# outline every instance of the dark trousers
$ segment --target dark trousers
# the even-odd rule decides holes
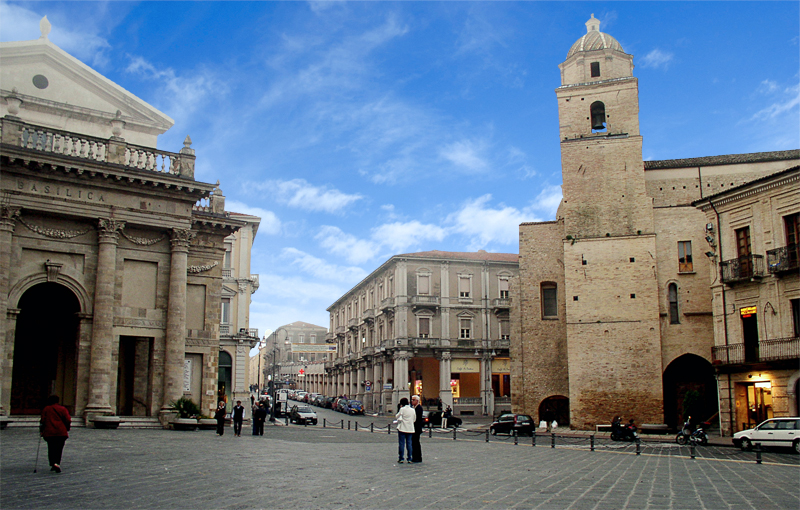
[[[400,432],[398,431],[399,460],[402,461],[404,457],[404,450],[408,449],[407,450],[407,457],[408,461],[412,461],[413,452],[412,439],[413,433]]]
[[[252,428],[252,435],[259,435],[259,430],[258,432],[259,424],[259,420],[255,418],[253,419]],[[263,427],[263,422],[262,424],[262,429]]]
[[[233,423],[234,434],[237,435],[241,435],[243,420],[234,420]]]
[[[224,419],[222,420],[217,420],[217,434],[221,436],[222,435],[224,434],[225,424]]]
[[[420,442],[421,432],[415,432],[412,436],[412,462],[422,462],[422,457],[421,446]]]
[[[61,463],[63,449],[66,441],[68,437],[48,437],[43,439],[48,443],[48,457],[50,466]]]
[[[256,423],[256,434],[262,436],[264,435],[264,421],[263,419],[259,419]]]

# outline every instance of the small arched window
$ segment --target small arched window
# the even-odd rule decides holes
[[[670,324],[679,324],[678,305],[678,293],[677,284],[671,283],[668,287],[669,315],[670,320]]]
[[[604,103],[600,101],[596,101],[590,105],[591,127],[593,131],[604,131],[606,128],[606,116]]]

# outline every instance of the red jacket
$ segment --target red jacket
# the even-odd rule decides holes
[[[53,404],[45,407],[42,413],[40,429],[42,437],[69,437],[68,431],[70,430],[71,418],[68,411],[64,406],[57,404]]]

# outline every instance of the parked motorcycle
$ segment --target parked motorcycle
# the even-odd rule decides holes
[[[692,430],[691,422],[691,417],[689,417],[684,424],[682,430],[677,434],[676,439],[677,444],[684,445],[688,443],[694,439],[699,444],[704,445],[708,444],[708,437],[703,427],[709,425],[707,422],[697,426],[696,430]]]
[[[611,439],[615,441],[633,441],[637,440],[639,436],[638,431],[633,419],[629,420],[628,424],[622,425],[620,417],[615,417],[611,425]]]

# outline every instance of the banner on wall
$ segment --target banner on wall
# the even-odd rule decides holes
[[[492,360],[492,373],[510,373],[510,358],[500,358]]]
[[[476,359],[453,359],[451,362],[451,373],[480,373],[480,360]]]
[[[192,367],[192,359],[184,359],[184,369],[183,380],[184,392],[191,392]]]
[[[337,345],[333,344],[315,344],[295,343],[291,343],[291,351],[294,353],[335,353],[337,350]]]

